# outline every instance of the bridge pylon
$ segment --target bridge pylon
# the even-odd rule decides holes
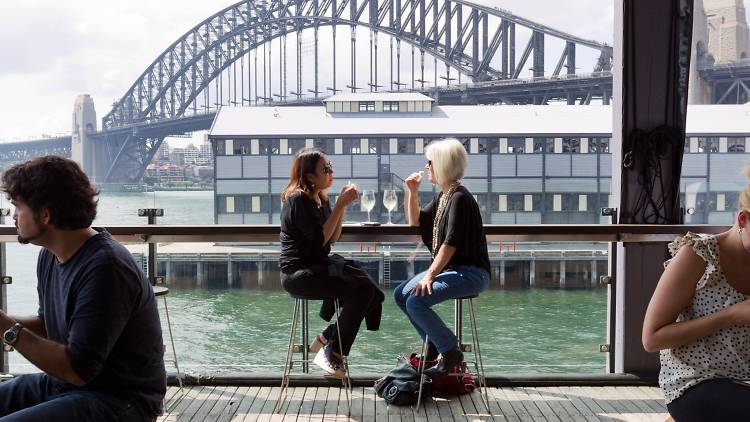
[[[73,115],[71,145],[71,158],[80,165],[92,181],[98,181],[97,162],[97,150],[95,140],[88,135],[97,131],[97,122],[96,113],[92,97],[88,94],[78,95],[75,101]]]

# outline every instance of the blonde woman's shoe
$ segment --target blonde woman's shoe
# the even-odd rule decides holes
[[[309,351],[315,353],[316,353],[320,350],[327,344],[327,340],[321,335],[317,335],[316,337],[309,347]]]

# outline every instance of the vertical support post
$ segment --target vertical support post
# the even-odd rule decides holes
[[[7,270],[6,263],[6,245],[3,241],[0,245],[0,307],[3,312],[7,312],[7,284],[10,284],[12,280],[11,277],[5,275]],[[3,374],[8,374],[9,370],[8,353],[4,347],[0,356],[0,372]],[[6,208],[0,208],[0,224],[5,224],[5,217],[10,216],[10,209]]]
[[[157,247],[154,242],[149,241],[148,248],[148,263],[147,276],[149,281],[152,285],[156,284],[156,267]],[[158,217],[164,216],[164,210],[160,208],[146,208],[138,210],[138,216],[143,217],[147,217],[147,225],[155,225]]]

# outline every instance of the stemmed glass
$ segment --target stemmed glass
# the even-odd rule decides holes
[[[391,218],[391,213],[396,209],[397,205],[397,195],[395,190],[384,190],[383,204],[388,211],[388,224],[393,224]]]
[[[366,210],[368,214],[367,223],[371,222],[370,215],[371,210],[374,208],[375,202],[375,194],[373,190],[363,190],[361,200],[362,205]]]

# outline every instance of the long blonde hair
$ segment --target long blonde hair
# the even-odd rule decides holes
[[[750,180],[747,185],[740,190],[739,195],[739,200],[740,210],[745,212],[750,213]],[[747,178],[750,179],[750,162],[748,162],[744,169],[744,173]]]

